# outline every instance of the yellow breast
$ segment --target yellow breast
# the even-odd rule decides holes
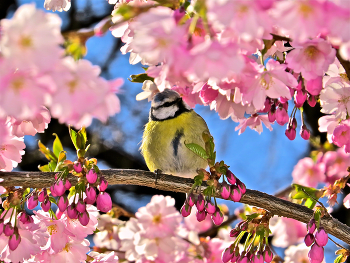
[[[197,168],[206,168],[207,164],[207,161],[198,156],[188,149],[183,143],[196,143],[204,148],[205,146],[202,137],[203,130],[209,132],[208,128],[203,118],[193,111],[183,113],[175,118],[161,121],[150,121],[146,124],[141,147],[141,151],[145,159],[147,165],[150,171],[154,171],[158,169],[165,173],[169,173],[174,175],[186,177],[195,177]]]

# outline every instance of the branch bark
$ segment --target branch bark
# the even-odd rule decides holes
[[[101,172],[110,185],[120,184],[146,186],[162,190],[185,193],[189,192],[193,184],[193,180],[165,174],[158,175],[157,184],[155,174],[152,172],[139,170],[122,169],[101,170]],[[313,210],[307,208],[307,207],[284,200],[271,195],[254,190],[247,189],[246,194],[242,196],[241,202],[246,204],[263,208],[276,215],[291,218],[306,223],[310,220],[313,214]],[[48,187],[55,182],[54,173],[38,172],[0,172],[0,178],[5,179],[0,184],[2,186],[18,186],[38,188]],[[324,216],[321,221],[321,225],[325,228],[326,232],[334,236],[350,245],[350,227],[329,216]],[[73,186],[78,182],[78,178],[70,175],[69,179]],[[204,181],[202,189],[203,191],[207,184]],[[220,198],[219,192],[215,196]]]

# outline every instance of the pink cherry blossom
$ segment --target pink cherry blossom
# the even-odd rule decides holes
[[[305,86],[306,86],[306,90],[312,95],[316,96],[319,95],[322,89],[322,76],[306,81]]]
[[[325,165],[326,173],[326,181],[331,184],[332,184],[337,180],[347,175],[348,174],[347,169],[350,165],[350,153],[346,153],[343,147],[336,150],[338,151],[329,151],[324,154],[321,160]]]
[[[139,224],[137,219],[133,218],[130,218],[130,220],[126,222],[125,226],[121,228],[119,232],[118,233],[119,238],[121,241],[121,246],[120,250],[125,252],[125,258],[130,261],[134,261],[139,258],[140,258],[140,256],[138,252],[136,252],[136,248],[134,242],[134,238],[140,239],[140,235],[139,233],[141,230],[140,224]]]
[[[310,187],[316,187],[319,183],[324,182],[326,178],[325,173],[325,167],[323,163],[315,164],[314,162],[311,158],[307,157],[306,157],[302,159],[295,165],[295,166],[293,170],[292,175],[294,183],[295,183]]]
[[[94,234],[93,240],[96,246],[101,247],[106,247],[107,249],[114,250],[118,250],[121,246],[121,241],[118,236],[119,232],[119,228],[123,223],[124,222],[105,214],[98,216],[98,224],[97,229],[100,231]]]
[[[146,80],[143,82],[142,89],[144,91],[136,95],[136,100],[143,100],[147,98],[149,102],[150,101],[151,101],[156,93],[160,92],[159,91],[156,85],[150,80]]]
[[[165,197],[160,195],[152,196],[150,203],[145,206],[140,208],[135,214],[137,218],[143,229],[147,230],[147,237],[151,238],[168,236],[174,234],[177,226],[181,221],[181,216],[174,206],[175,200],[169,196]]]
[[[346,28],[350,26],[349,18],[350,14],[350,11],[349,6],[346,0],[342,0],[340,1],[326,1],[325,4],[325,10],[327,17],[326,21],[327,23],[327,31],[328,29],[330,35],[337,38],[340,38],[345,42],[350,40],[350,34],[348,31],[343,29]]]
[[[273,236],[272,243],[274,246],[281,247],[285,248],[298,243],[303,240],[307,232],[305,224],[293,219],[283,217],[279,217],[275,216],[270,221],[270,227]]]
[[[344,146],[345,145],[350,145],[350,120],[347,120],[342,122],[334,129],[332,139],[334,144],[340,147]],[[345,150],[347,152],[348,152],[346,148]]]
[[[63,43],[63,38],[61,34],[61,19],[55,14],[51,14],[35,8],[35,4],[26,4],[20,6],[16,11],[12,19],[5,19],[1,21],[2,33],[2,37],[0,41],[0,46],[4,57],[10,60],[11,68],[20,68],[21,70],[30,69],[34,69],[38,71],[47,71],[53,67],[63,54],[63,50],[59,45]]]
[[[271,123],[269,122],[268,117],[267,115],[261,115],[255,114],[250,117],[242,121],[240,121],[240,123],[235,129],[235,130],[239,130],[239,135],[244,132],[247,127],[249,127],[254,130],[255,130],[260,134],[263,130],[262,122],[263,123],[264,123],[267,128],[271,131],[272,131]]]
[[[113,251],[107,254],[108,253],[100,253],[92,251],[88,255],[95,259],[94,260],[90,262],[93,263],[103,262],[110,263],[117,263],[119,262],[118,257],[114,251],[113,253]]]
[[[317,39],[308,40],[303,43],[295,45],[293,50],[288,54],[286,60],[288,67],[293,69],[296,72],[301,72],[303,77],[307,80],[314,79],[320,76],[323,76],[328,69],[329,65],[334,62],[335,56],[335,49],[333,49],[330,43],[325,40],[320,38],[315,38]]]
[[[327,138],[330,143],[333,143],[332,138],[334,130],[337,126],[339,123],[337,119],[334,115],[325,115],[327,116],[323,116],[318,120],[319,126],[319,131],[322,132],[327,132]]]
[[[298,244],[300,245],[293,245],[288,247],[285,251],[285,259],[284,257],[285,263],[294,263],[305,262],[309,262],[308,254],[310,249],[303,243]]]
[[[47,108],[43,106],[42,107],[33,119],[29,120],[16,120],[15,118],[11,118],[10,123],[11,121],[12,127],[12,134],[18,137],[21,137],[25,135],[30,135],[34,136],[37,132],[42,133],[44,132],[51,120],[51,117],[49,112]]]
[[[55,11],[60,11],[58,12],[67,11],[70,9],[71,5],[71,0],[45,0],[44,4],[44,8],[48,10]]]

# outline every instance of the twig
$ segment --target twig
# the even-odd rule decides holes
[[[350,252],[350,251],[338,243],[334,241],[331,237],[328,236],[329,239],[337,246],[343,249],[345,249],[345,250]]]
[[[135,185],[146,186],[162,190],[177,192],[188,193],[191,189],[194,182],[193,179],[183,178],[164,174],[160,174],[156,185],[154,185],[155,176],[153,172],[148,171],[125,169],[112,169],[108,170],[101,170],[101,172],[110,185],[116,184]],[[263,208],[276,215],[291,218],[301,222],[308,223],[313,214],[313,210],[301,205],[297,204],[254,190],[247,189],[240,202],[253,206]],[[0,172],[0,178],[5,179],[0,184],[2,186],[20,186],[38,188],[49,187],[55,180],[55,173],[35,172]],[[321,220],[322,225],[328,233],[336,237],[346,243],[350,245],[350,227],[329,216],[325,215]],[[74,186],[77,182],[77,177],[73,176],[67,177]],[[207,186],[205,181],[202,186],[203,191]],[[216,192],[215,196],[220,199],[220,193]],[[195,195],[198,192],[194,191]]]

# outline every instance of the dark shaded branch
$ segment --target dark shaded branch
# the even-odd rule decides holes
[[[146,186],[162,190],[185,193],[189,192],[193,184],[193,179],[182,178],[164,174],[160,175],[155,185],[155,175],[153,172],[138,170],[122,169],[101,170],[103,175],[111,185],[115,184],[138,185]],[[306,223],[310,220],[313,215],[313,210],[298,204],[293,203],[255,190],[247,190],[246,194],[242,197],[241,202],[246,204],[263,208],[276,215],[291,218]],[[5,186],[20,186],[36,188],[49,187],[54,181],[54,173],[32,172],[0,172],[0,178],[5,179],[0,185]],[[326,232],[336,237],[350,245],[350,227],[329,216],[324,216],[321,221],[322,226],[325,228]],[[69,178],[74,186],[77,182],[77,177],[71,176]],[[204,190],[206,184],[204,182],[201,190]],[[217,192],[216,197],[221,198]]]
[[[336,56],[340,63],[344,68],[347,76],[348,78],[349,80],[350,78],[350,61],[344,60],[341,56],[339,52],[339,49],[337,49],[336,54]]]

